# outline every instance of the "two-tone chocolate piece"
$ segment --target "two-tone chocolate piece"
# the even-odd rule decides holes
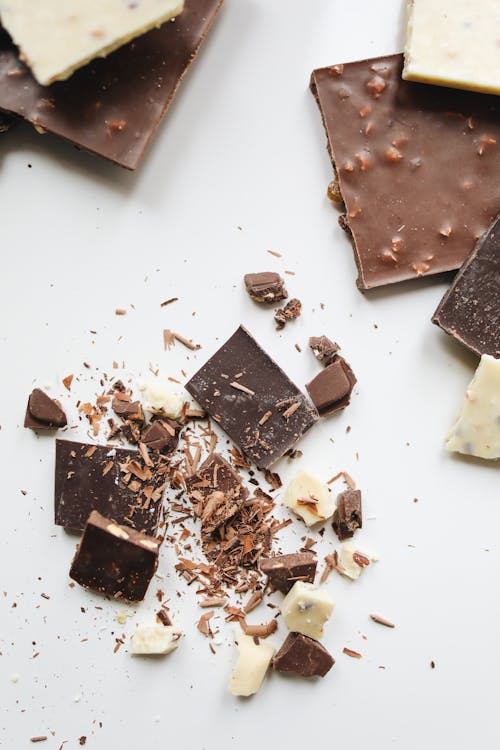
[[[308,392],[316,408],[321,416],[327,416],[345,408],[349,404],[352,391],[357,380],[349,364],[342,357],[337,356],[334,361],[314,377],[306,386]]]
[[[247,292],[251,299],[259,303],[274,304],[287,298],[288,294],[285,288],[283,279],[278,273],[272,272],[261,272],[257,273],[249,273],[244,276],[244,281]]]
[[[327,674],[334,664],[335,660],[319,641],[297,632],[291,632],[273,659],[272,666],[275,671],[286,673],[292,673],[302,677],[318,676],[323,677]]]
[[[24,422],[24,427],[29,428],[33,430],[48,431],[56,430],[67,425],[67,419],[65,414],[58,401],[52,398],[39,388],[35,388],[30,395],[28,401]]]
[[[343,541],[352,537],[357,529],[362,527],[362,510],[361,491],[349,489],[337,495],[337,507],[334,514],[332,526],[340,541]]]
[[[262,558],[259,563],[260,570],[267,576],[270,583],[275,589],[287,594],[296,581],[305,581],[313,584],[316,572],[317,562],[315,555],[311,552],[300,552],[291,554],[279,555],[269,558]]]
[[[70,577],[83,586],[114,598],[122,598],[132,601],[141,601],[144,597],[150,582],[157,568],[160,543],[158,539],[146,535],[126,526],[118,524],[93,510],[88,520],[69,573]]]
[[[458,273],[452,285],[443,298],[432,319],[434,323],[479,355],[487,354],[500,358],[500,214],[489,229],[477,243],[473,251]]]
[[[315,409],[281,369],[259,345],[246,329],[241,326],[185,386],[188,391],[253,462],[260,468],[268,468],[286,453],[317,420],[318,416]]]

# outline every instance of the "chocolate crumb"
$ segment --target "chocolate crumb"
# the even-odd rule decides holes
[[[381,615],[374,614],[370,614],[370,618],[374,621],[389,628],[395,628],[395,624],[385,618],[380,616]]]
[[[277,309],[274,314],[274,318],[277,325],[277,330],[281,330],[286,324],[288,322],[297,318],[301,315],[302,304],[299,299],[293,298],[282,308]]]

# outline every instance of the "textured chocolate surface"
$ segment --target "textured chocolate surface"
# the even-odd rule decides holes
[[[232,504],[238,508],[238,504],[246,500],[249,494],[248,490],[244,485],[239,475],[223,457],[215,453],[211,453],[199,468],[197,472],[186,479],[186,488],[188,495],[196,506],[198,515],[202,515],[205,504],[209,497],[214,493],[220,493]]]
[[[357,529],[362,527],[362,510],[361,491],[349,489],[337,495],[337,507],[334,514],[332,526],[339,540],[342,541],[352,537]]]
[[[283,456],[314,423],[318,417],[316,410],[279,367],[258,344],[245,328],[240,327],[229,339],[191,379],[186,385],[186,389],[225,431],[229,436],[259,468],[267,468]]]
[[[119,448],[113,448],[57,439],[56,444],[55,486],[55,523],[68,529],[76,531],[82,531],[92,510],[96,510],[118,524],[122,523],[153,536],[157,531],[161,513],[167,466],[159,454],[155,458],[153,467],[147,467],[138,451]]]
[[[0,37],[0,109],[17,114],[38,127],[63,137],[77,145],[129,169],[135,169],[173,98],[181,80],[194,58],[222,4],[222,0],[186,0],[184,10],[174,22],[169,21],[159,28],[147,33],[103,59],[95,60],[74,74],[69,80],[42,87],[35,80],[28,69],[19,59],[17,51],[4,33]]]
[[[66,426],[67,422],[66,415],[56,400],[50,398],[45,392],[36,387],[29,396],[24,423],[24,427],[36,430],[54,430]]]
[[[304,677],[319,676],[324,677],[335,663],[334,659],[321,643],[309,637],[299,633],[291,632],[273,659],[272,664],[273,669],[279,672],[296,674]]]
[[[244,281],[247,292],[254,301],[261,303],[273,304],[287,298],[288,294],[284,286],[284,282],[278,273],[272,272],[261,272],[257,273],[249,273],[244,276]]]
[[[315,576],[317,565],[317,561],[315,555],[311,552],[302,552],[283,555],[279,555],[271,558],[261,558],[259,565],[260,569],[268,578],[273,587],[286,595],[297,580],[313,583]]]
[[[160,542],[127,526],[117,524],[101,515],[97,511],[93,511],[88,520],[70,570],[70,577],[83,586],[115,598],[122,598],[132,601],[139,601],[144,598],[151,579],[157,568]]]
[[[500,357],[500,214],[489,229],[477,243],[473,251],[458,273],[452,285],[443,298],[433,317],[432,321],[477,354],[489,354],[497,358]]]
[[[328,139],[328,148],[337,173],[340,191],[346,210],[345,223],[351,232],[359,271],[358,286],[364,289],[458,268],[500,209],[500,98],[401,80],[402,54],[314,70],[310,86],[320,107]]]
[[[316,408],[321,416],[326,416],[343,409],[349,404],[352,391],[356,382],[356,378],[349,364],[341,357],[337,356],[335,360],[314,377],[306,386],[308,392]]]

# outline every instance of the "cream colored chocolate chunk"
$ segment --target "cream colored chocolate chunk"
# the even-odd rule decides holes
[[[139,383],[139,388],[142,394],[142,405],[144,410],[150,413],[161,415],[175,420],[180,417],[183,405],[183,399],[181,395],[173,392],[160,382],[156,381],[152,381],[147,383]]]
[[[486,459],[495,459],[500,458],[500,360],[488,355],[483,355],[475,374],[468,388],[458,416],[446,441],[446,446],[448,450],[470,455]]]
[[[256,693],[260,688],[275,652],[275,648],[262,640],[256,643],[253,637],[238,632],[236,644],[238,652],[238,657],[232,673],[228,689],[232,695],[247,697]]]
[[[307,526],[311,526],[327,519],[333,515],[335,508],[335,501],[333,495],[329,491],[326,485],[307,472],[300,472],[292,481],[287,488],[285,495],[284,504],[288,507],[297,515],[303,519]]]
[[[409,16],[403,78],[459,88],[500,94],[500,8],[498,0],[408,0]]]
[[[341,545],[341,550],[337,567],[337,571],[342,575],[352,580],[358,579],[364,569],[373,562],[377,561],[376,557],[360,551],[353,543],[348,542]]]
[[[136,655],[163,655],[168,654],[177,648],[182,633],[173,626],[154,625],[141,627],[137,629],[131,638],[130,653]]]
[[[307,582],[297,581],[291,589],[283,601],[280,608],[285,622],[290,631],[297,632],[315,639],[320,639],[323,635],[323,626],[331,616],[335,605],[331,597],[325,589],[317,587]]]
[[[136,37],[174,17],[182,11],[185,0],[0,0],[0,12],[1,24],[9,33],[20,50],[22,58],[29,66],[38,82],[43,85],[68,78],[74,71],[97,57],[102,57]]]

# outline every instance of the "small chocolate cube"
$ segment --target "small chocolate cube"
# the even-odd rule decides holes
[[[329,365],[309,382],[306,386],[308,392],[316,408],[321,416],[325,416],[336,412],[343,409],[349,404],[351,395],[356,379],[349,364],[341,357],[337,356],[333,363]]]
[[[283,280],[278,273],[272,272],[261,272],[257,273],[249,273],[244,276],[244,281],[247,293],[253,300],[260,303],[273,304],[287,298],[288,294],[285,288]]]
[[[361,491],[349,489],[339,494],[337,501],[337,507],[333,517],[333,528],[339,540],[343,541],[352,537],[357,529],[362,527],[362,516]]]
[[[292,554],[280,555],[270,558],[262,558],[260,561],[260,569],[268,578],[273,587],[285,594],[287,594],[296,581],[314,582],[317,565],[317,561],[313,552],[302,552]]]
[[[29,397],[24,423],[24,427],[36,430],[54,430],[67,425],[67,421],[66,416],[60,405],[55,399],[51,399],[45,392],[36,387],[32,392]]]
[[[303,677],[319,676],[324,677],[335,663],[333,658],[320,642],[300,633],[291,632],[273,659],[272,666],[275,671],[286,673],[293,673]]]
[[[149,448],[165,453],[171,453],[177,447],[178,441],[178,437],[181,427],[179,423],[173,420],[166,418],[154,420],[144,431],[141,438],[141,442]]]
[[[340,348],[338,344],[332,341],[325,335],[322,335],[318,337],[309,337],[309,346],[317,360],[325,367],[331,364],[337,357],[337,353]]]

